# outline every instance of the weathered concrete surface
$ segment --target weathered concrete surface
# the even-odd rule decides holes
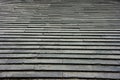
[[[54,80],[76,80],[89,79],[87,80],[94,79],[120,79],[120,2],[117,0],[0,0],[0,80],[5,79],[12,79],[10,80],[21,78],[32,79],[36,78],[36,80],[42,79],[45,80],[51,79]]]

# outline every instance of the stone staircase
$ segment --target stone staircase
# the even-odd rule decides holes
[[[116,0],[1,0],[0,3],[0,80],[5,79],[12,79],[10,80],[17,79],[42,79],[47,80],[45,79],[59,80],[57,79],[66,80],[73,80],[90,79],[88,80],[99,79],[113,79],[120,80],[120,2]]]

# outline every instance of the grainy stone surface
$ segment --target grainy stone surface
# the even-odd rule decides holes
[[[114,79],[119,80],[120,78],[120,0],[0,0],[0,80],[51,80],[99,80],[103,79],[107,80]]]

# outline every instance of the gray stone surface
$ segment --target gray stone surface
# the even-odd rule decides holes
[[[4,79],[11,80],[23,78],[27,78],[24,80],[50,80],[48,79],[57,80],[82,80],[115,79],[120,79],[120,2],[117,0],[0,0],[0,80]]]

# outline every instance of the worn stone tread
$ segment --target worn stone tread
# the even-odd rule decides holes
[[[41,59],[43,58],[37,59],[38,58],[33,58],[31,59],[1,59],[0,65],[11,64],[9,65],[15,64],[13,65],[17,64],[15,65],[20,64],[52,64],[56,65],[59,64],[64,65],[62,64],[71,65],[107,65],[110,66],[108,65],[115,66],[119,66],[120,64],[119,65],[119,60],[104,60],[100,59],[102,60],[98,59],[53,59],[55,58],[49,59],[43,59],[45,58]]]

